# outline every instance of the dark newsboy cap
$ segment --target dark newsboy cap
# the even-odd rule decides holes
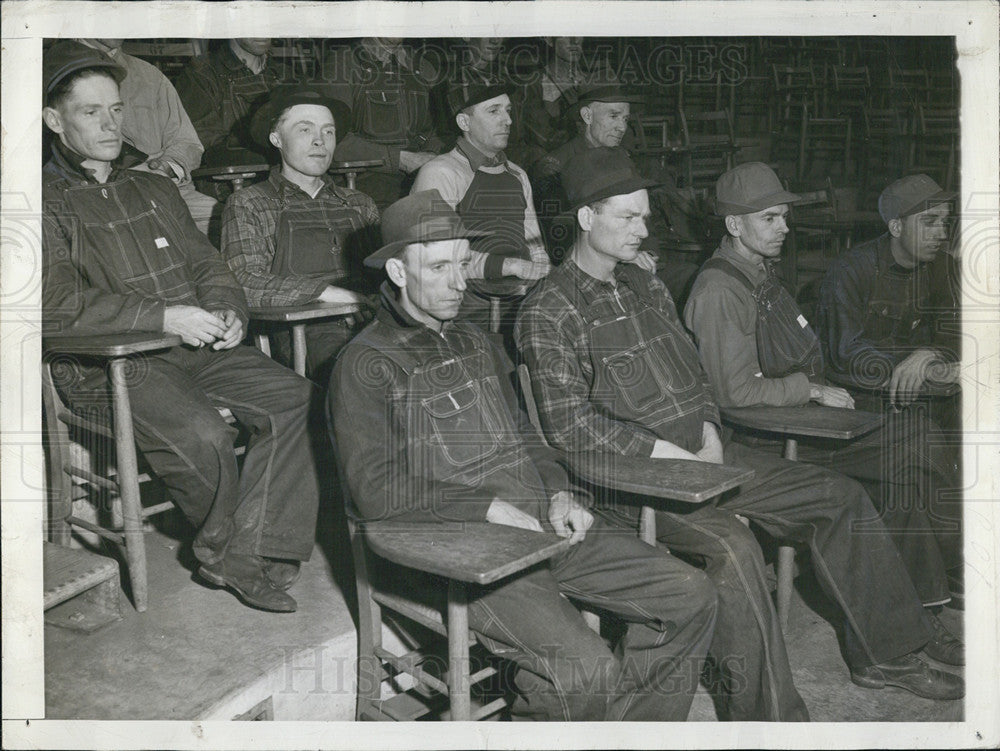
[[[569,203],[567,211],[572,212],[584,205],[613,196],[630,194],[638,190],[658,185],[656,181],[643,178],[623,149],[599,147],[588,149],[571,159],[564,168],[562,174],[562,181]]]
[[[921,212],[935,205],[952,200],[955,196],[954,192],[945,191],[931,178],[925,174],[917,174],[904,177],[894,182],[884,189],[878,200],[878,210],[884,221],[887,222]]]
[[[305,86],[296,87],[280,87],[272,91],[270,95],[255,112],[251,120],[250,133],[254,141],[265,146],[270,146],[269,136],[280,117],[290,107],[300,104],[312,104],[326,107],[332,114],[335,124],[338,142],[347,133],[351,122],[351,111],[349,106],[340,100],[326,95],[316,88]]]
[[[43,53],[43,95],[48,96],[58,84],[71,74],[87,68],[97,68],[106,69],[119,84],[126,76],[126,70],[113,61],[106,53],[72,40],[64,40],[56,43]]]
[[[642,97],[636,94],[627,93],[619,84],[594,84],[582,87],[579,93],[576,105],[581,107],[594,102],[613,103],[630,103],[642,101]]]
[[[479,237],[484,233],[471,232],[465,227],[457,213],[442,197],[437,189],[414,193],[395,202],[384,211],[381,221],[382,236],[384,244],[381,248],[364,259],[364,266],[380,268],[402,248],[410,244]]]

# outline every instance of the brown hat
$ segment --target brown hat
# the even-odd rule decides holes
[[[643,178],[623,149],[599,147],[588,149],[571,159],[562,170],[562,181],[569,203],[568,212],[572,212],[584,205],[613,196],[629,194],[641,189],[659,185],[656,181]]]
[[[381,224],[384,246],[364,259],[364,266],[380,268],[402,248],[410,244],[479,237],[485,234],[468,231],[457,214],[442,197],[437,189],[414,193],[395,202],[383,212]]]
[[[924,211],[934,205],[952,200],[957,195],[953,192],[944,191],[932,178],[925,174],[917,174],[904,177],[894,182],[884,189],[878,200],[878,211],[885,222]]]
[[[72,40],[65,40],[58,42],[43,53],[43,89],[46,96],[62,81],[71,74],[87,68],[105,68],[119,84],[126,76],[126,70],[116,63],[106,53]]]
[[[715,214],[719,216],[751,214],[781,204],[790,204],[800,200],[799,196],[785,190],[775,172],[766,164],[759,162],[749,162],[737,166],[721,175],[716,182],[715,191]]]
[[[282,87],[275,89],[256,111],[251,119],[250,134],[254,141],[265,146],[270,146],[269,136],[278,120],[287,109],[297,104],[314,104],[328,108],[334,118],[338,141],[346,134],[351,122],[351,108],[340,100],[326,95],[316,88],[305,86],[297,87]]]
[[[510,95],[510,87],[500,84],[462,83],[452,85],[448,91],[448,102],[452,115],[456,115],[466,108],[505,94]]]

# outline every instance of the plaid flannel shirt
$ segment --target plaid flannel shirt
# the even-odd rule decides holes
[[[223,219],[221,244],[224,257],[245,291],[249,304],[254,307],[300,305],[316,300],[329,283],[325,280],[307,276],[276,276],[270,272],[276,248],[275,239],[279,216],[284,206],[297,202],[325,201],[331,210],[359,213],[365,226],[373,227],[379,223],[379,213],[372,199],[360,192],[336,186],[329,176],[324,176],[324,186],[314,198],[282,176],[279,167],[274,167],[267,181],[235,192],[226,203]]]
[[[589,325],[581,311],[613,318],[619,315],[622,309],[633,310],[642,302],[632,284],[647,284],[646,295],[668,320],[676,335],[689,338],[679,321],[673,301],[663,283],[657,277],[620,263],[615,270],[617,285],[600,281],[584,272],[569,258],[538,284],[522,305],[515,329],[516,344],[528,366],[544,432],[552,445],[565,451],[607,451],[630,456],[650,456],[658,436],[638,422],[619,420],[594,404],[590,398],[596,376],[590,355]],[[700,407],[705,421],[720,425],[719,414],[704,370],[695,362],[695,368],[700,374],[704,396]],[[557,281],[568,276],[575,291],[573,299],[567,296]]]

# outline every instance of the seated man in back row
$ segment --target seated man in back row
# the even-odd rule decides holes
[[[573,547],[526,574],[477,591],[469,604],[469,622],[488,649],[518,664],[515,715],[526,720],[587,720],[683,721],[688,713],[711,635],[715,609],[715,593],[704,575],[589,511],[549,449],[540,445],[518,404],[510,381],[513,365],[478,327],[456,320],[465,288],[465,271],[471,260],[470,233],[437,191],[424,191],[400,200],[384,211],[382,247],[365,261],[387,271],[377,318],[345,347],[335,366],[327,400],[331,431],[356,509],[363,520],[395,519],[402,523],[483,522],[551,532],[570,539]],[[562,594],[616,616],[627,624],[617,658]]]
[[[173,182],[166,176],[114,167],[122,146],[119,82],[125,72],[102,52],[68,41],[55,44],[44,56],[45,123],[59,138],[43,171],[43,311],[48,333],[87,336],[134,332],[161,332],[179,335],[184,345],[148,354],[141,362],[140,375],[128,384],[136,442],[184,515],[198,529],[193,546],[203,580],[233,589],[246,604],[272,611],[295,611],[297,602],[286,592],[313,550],[318,504],[317,478],[306,430],[311,384],[254,349],[241,345],[248,315],[245,295],[218,252],[197,229]],[[107,403],[108,381],[100,364],[79,363],[60,389],[71,406]],[[240,470],[234,446],[237,431],[219,415],[218,407],[227,407],[250,434]]]
[[[721,597],[718,621],[710,655],[729,676],[729,686],[745,685],[728,696],[729,717],[746,720],[805,719],[805,709],[791,682],[783,641],[765,583],[761,552],[734,515],[743,515],[777,538],[808,542],[820,586],[840,607],[846,620],[846,655],[854,683],[867,687],[899,686],[926,698],[957,699],[965,693],[961,677],[934,669],[914,655],[937,638],[885,529],[862,535],[852,534],[854,522],[877,516],[862,486],[824,468],[783,460],[722,439],[718,409],[695,348],[681,324],[665,286],[654,276],[628,263],[638,252],[649,210],[646,185],[621,150],[593,148],[573,159],[564,171],[564,183],[581,231],[570,255],[525,300],[516,326],[517,343],[531,373],[543,429],[551,444],[566,451],[598,451],[656,458],[680,458],[754,468],[757,475],[737,492],[705,505],[660,511],[656,515],[656,536],[674,553],[702,560]],[[634,505],[621,510],[622,522],[635,521]]]
[[[716,212],[724,217],[728,235],[699,273],[684,311],[685,320],[697,343],[699,355],[720,406],[798,406],[813,401],[830,407],[853,408],[854,400],[844,389],[826,384],[819,341],[793,299],[777,279],[771,262],[778,260],[787,231],[788,206],[798,198],[784,190],[776,174],[766,165],[755,162],[742,164],[722,175],[716,183]],[[924,607],[935,608],[950,600],[945,571],[961,563],[960,526],[950,522],[937,494],[952,480],[946,467],[934,462],[929,446],[919,445],[914,431],[877,430],[853,441],[799,440],[799,458],[828,467],[863,482],[902,558]],[[949,664],[964,664],[962,643],[950,635],[933,611],[928,615],[939,638],[932,644],[932,657]],[[782,441],[739,432],[736,440],[773,453],[781,452]]]
[[[374,201],[363,193],[337,186],[328,172],[338,138],[351,121],[347,105],[307,86],[277,91],[257,112],[251,130],[262,147],[274,146],[280,154],[281,165],[273,168],[267,180],[234,193],[225,206],[222,231],[222,252],[253,307],[294,306],[315,302],[361,304],[365,302],[360,273],[362,252],[379,217]],[[353,317],[339,317],[306,325],[307,373],[317,383],[326,384],[335,355],[354,333]],[[279,361],[291,364],[289,332],[278,331],[272,336]]]

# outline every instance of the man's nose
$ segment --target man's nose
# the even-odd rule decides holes
[[[101,125],[103,130],[112,131],[116,131],[119,129],[121,121],[121,116],[107,111],[102,117]]]
[[[636,236],[640,238],[646,238],[648,235],[648,231],[645,220],[640,219],[636,221],[638,225],[635,232]]]
[[[463,291],[467,288],[466,279],[466,271],[460,267],[456,266],[452,276],[452,288],[458,291]]]

